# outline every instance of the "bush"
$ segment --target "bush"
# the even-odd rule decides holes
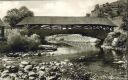
[[[0,52],[3,53],[10,51],[10,46],[6,43],[8,42],[1,42],[0,45]]]
[[[31,36],[26,38],[29,45],[28,46],[28,47],[30,50],[34,50],[38,48],[38,46],[40,43],[40,39],[39,38],[40,36],[36,34],[35,34],[31,35]]]
[[[25,28],[22,28],[24,29],[20,30],[21,35],[28,35],[28,32],[29,30]]]
[[[35,49],[33,50],[37,49],[38,45],[40,44],[40,40],[38,35],[34,34],[29,37],[27,35],[23,36],[25,35],[21,35],[21,33],[19,31],[15,30],[11,32],[7,37],[7,42],[8,46],[10,46],[12,51],[22,51],[31,50]]]

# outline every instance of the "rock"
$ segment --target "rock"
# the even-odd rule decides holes
[[[21,77],[25,80],[27,80],[28,76],[29,75],[23,74]]]
[[[1,73],[9,73],[9,70],[5,70]]]
[[[43,71],[39,71],[38,73],[39,77],[41,77],[45,75],[45,72]]]
[[[41,69],[39,70],[45,71],[45,67],[43,66],[39,68]]]
[[[62,64],[60,63],[55,62],[56,67],[57,66],[60,66]]]
[[[72,63],[68,63],[68,66],[73,66],[73,64]]]
[[[32,76],[31,77],[30,75],[29,80],[35,80],[36,78]]]
[[[10,73],[14,73],[18,72],[19,68],[15,66],[12,66],[8,69]]]
[[[8,70],[4,70],[1,74],[1,77],[4,78],[9,76],[9,71]]]
[[[1,78],[5,78],[9,76],[9,74],[7,73],[1,73]]]
[[[34,72],[32,71],[27,74],[30,76],[36,77],[38,75]]]
[[[67,59],[65,59],[64,62],[69,62],[69,60]]]
[[[11,66],[5,66],[7,70],[8,69],[12,67]]]
[[[53,66],[50,71],[51,71],[55,72],[60,70],[57,66]]]
[[[24,65],[29,65],[31,63],[28,61],[22,61],[21,64]]]
[[[112,63],[119,64],[124,64],[126,62],[122,61],[117,61]]]
[[[56,76],[49,76],[49,78],[48,76],[46,80],[58,80],[58,77]]]
[[[11,77],[15,77],[16,79],[17,75],[17,74],[12,73],[8,75]]]
[[[48,50],[53,50],[53,51],[57,50],[57,47],[53,45],[39,45],[39,47],[38,45],[39,49]]]
[[[13,80],[15,79],[9,76],[1,79],[2,80]]]
[[[40,80],[46,80],[46,78],[47,77],[43,76],[38,79]]]
[[[23,75],[23,72],[22,71],[18,71],[18,75],[21,76]]]
[[[61,61],[61,65],[66,65],[68,63],[65,61]]]
[[[33,67],[32,65],[29,65],[25,66],[24,70],[25,72],[30,71],[34,68]]]
[[[7,56],[10,57],[19,57],[19,54],[17,53],[8,53]]]
[[[26,53],[27,54],[22,54],[22,57],[25,57],[30,55]]]
[[[20,68],[24,68],[26,66],[22,64],[19,65]]]
[[[7,58],[3,58],[2,61],[7,61],[12,59]]]
[[[39,71],[39,66],[35,66],[37,67],[33,67],[33,71]]]
[[[118,38],[114,38],[112,42],[112,46],[117,46],[118,40]]]
[[[9,61],[13,61],[11,59],[7,58],[3,58],[2,61],[6,63],[11,62]]]
[[[60,69],[61,72],[64,73],[66,72],[66,69]]]

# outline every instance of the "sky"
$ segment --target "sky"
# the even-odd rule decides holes
[[[14,1],[12,0],[8,1],[0,0],[0,18],[3,18],[6,14],[7,11],[13,8],[18,8],[22,6],[25,6],[34,12],[35,16],[84,16],[87,14],[85,13],[90,13],[91,11],[92,10],[93,10],[95,5],[98,4],[102,4],[108,2],[113,2],[118,0],[50,0],[34,1],[30,0],[32,1],[26,1],[28,0],[24,1],[21,0],[17,1],[19,0]]]

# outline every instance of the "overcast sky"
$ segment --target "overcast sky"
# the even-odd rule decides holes
[[[103,3],[116,1],[118,0],[50,0],[34,1],[23,1],[19,0],[21,1],[0,1],[0,18],[3,18],[6,14],[7,10],[9,10],[13,8],[18,8],[22,6],[27,6],[28,8],[34,12],[35,16],[84,16],[92,10],[94,9],[95,4],[103,4]]]

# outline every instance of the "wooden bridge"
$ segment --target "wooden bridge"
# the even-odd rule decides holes
[[[42,34],[46,34],[47,37],[47,33],[49,35],[57,34],[61,33],[60,34],[66,33],[67,34],[71,33],[72,34],[84,34],[88,36],[93,36],[93,37],[97,36],[96,37],[101,35],[102,32],[102,35],[110,32],[113,31],[114,27],[116,27],[116,25],[112,23],[113,22],[106,18],[89,17],[63,17],[47,16],[37,16],[33,17],[28,17],[23,20],[19,23],[18,22],[17,26],[22,27],[27,27],[29,29],[38,29],[37,33],[39,33],[40,30],[40,35],[42,31]]]

